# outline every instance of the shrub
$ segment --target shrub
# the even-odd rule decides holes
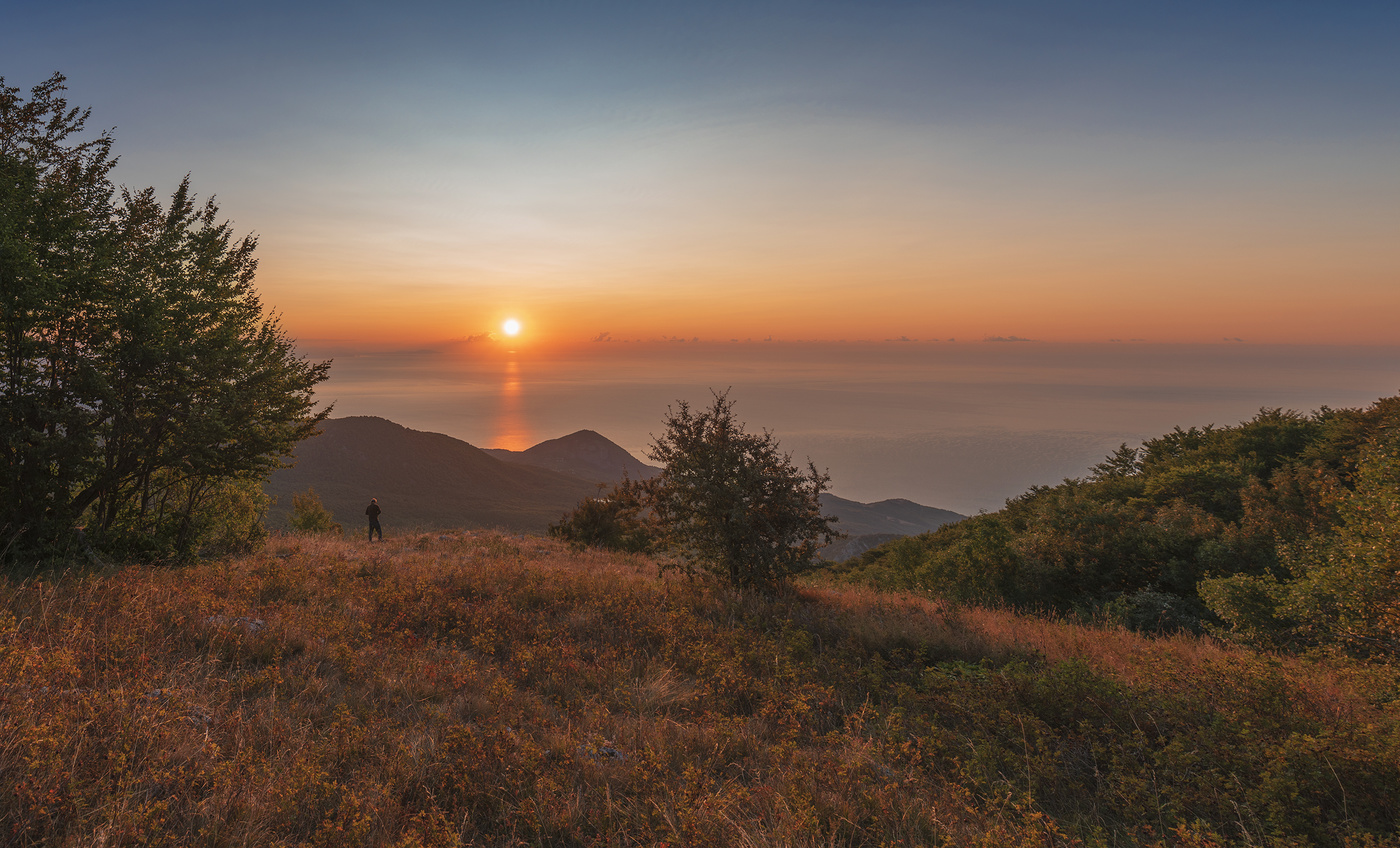
[[[292,530],[305,533],[330,533],[338,535],[343,532],[342,526],[334,521],[333,515],[323,504],[313,488],[309,488],[305,493],[292,494],[293,508],[289,518],[289,524]]]
[[[625,552],[640,553],[651,551],[656,545],[657,529],[647,503],[648,491],[644,481],[625,479],[602,497],[585,499],[573,510],[563,516],[558,524],[551,524],[548,531],[550,536],[569,542],[577,548],[590,546]]]

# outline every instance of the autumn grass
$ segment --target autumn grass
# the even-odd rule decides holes
[[[1400,684],[1387,668],[1271,657],[1187,637],[1161,639],[857,589],[805,588],[776,599],[740,595],[710,584],[658,578],[652,561],[564,547],[548,540],[491,533],[404,536],[380,544],[278,536],[259,554],[176,569],[137,567],[0,583],[0,845],[597,845],[1187,845],[1400,845]]]

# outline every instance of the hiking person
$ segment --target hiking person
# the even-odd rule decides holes
[[[377,502],[377,498],[372,498],[370,503],[364,512],[368,517],[368,532],[369,536],[368,541],[373,541],[377,532],[381,541],[383,537],[382,528],[379,521],[379,516],[382,511]]]

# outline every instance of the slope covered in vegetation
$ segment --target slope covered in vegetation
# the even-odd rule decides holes
[[[767,599],[684,579],[659,579],[654,561],[569,548],[546,540],[478,532],[397,538],[381,544],[277,536],[259,554],[176,569],[147,567],[0,582],[0,842],[9,845],[894,845],[1400,845],[1400,682],[1386,666],[1282,659],[1185,635],[1156,638],[853,588],[805,588]]]
[[[328,419],[320,424],[320,433],[296,445],[292,466],[273,471],[263,490],[278,500],[280,507],[267,519],[270,528],[285,529],[292,496],[313,487],[339,523],[363,533],[365,524],[364,511],[371,497],[377,497],[385,510],[384,525],[391,529],[494,528],[543,533],[550,522],[584,498],[598,493],[595,482],[529,464],[506,462],[481,449],[447,435],[414,430],[373,415]]]
[[[836,568],[848,580],[954,600],[1114,617],[1142,629],[1194,629],[1213,622],[1269,646],[1338,645],[1354,653],[1395,655],[1400,649],[1400,590],[1393,586],[1400,540],[1391,538],[1400,509],[1400,398],[1385,398],[1366,409],[1324,410],[1308,415],[1269,409],[1239,426],[1178,429],[1133,448],[1124,446],[1084,478],[1032,489],[999,510],[873,550]],[[1329,623],[1350,616],[1359,623],[1346,633]],[[1347,598],[1346,586],[1365,587],[1364,597]]]

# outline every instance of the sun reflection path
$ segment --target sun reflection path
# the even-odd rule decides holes
[[[497,415],[495,421],[492,447],[516,451],[525,450],[533,445],[533,437],[521,407],[522,391],[518,359],[511,357],[504,363]]]

